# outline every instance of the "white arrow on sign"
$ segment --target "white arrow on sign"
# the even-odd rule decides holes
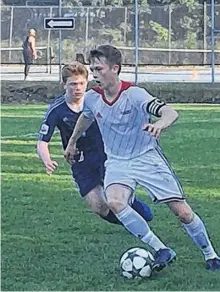
[[[71,27],[73,26],[73,22],[69,20],[61,20],[53,21],[55,20],[51,20],[46,24],[52,28],[55,27]]]

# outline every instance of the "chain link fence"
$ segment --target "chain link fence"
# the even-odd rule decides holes
[[[185,5],[180,5],[152,6],[140,7],[139,14],[139,45],[140,49],[139,58],[139,65],[202,65],[211,64],[211,40],[210,25],[211,6],[205,5],[197,5],[196,9],[189,10]],[[69,30],[62,30],[62,62],[66,63],[71,60],[75,59],[76,53],[81,53],[86,56],[91,48],[101,44],[109,43],[121,48],[124,59],[124,64],[135,64],[134,51],[135,30],[134,27],[134,7],[63,7],[62,10],[62,17],[75,17],[75,29],[71,31]],[[2,6],[1,33],[1,63],[6,64],[23,63],[22,51],[21,47],[28,30],[34,27],[37,31],[36,43],[38,47],[42,47],[39,60],[37,62],[40,64],[47,64],[49,58],[52,64],[58,64],[58,57],[59,35],[58,31],[44,29],[44,18],[49,17],[58,17],[58,7],[8,6]],[[220,38],[216,37],[216,64],[220,65]],[[216,28],[220,30],[220,5],[216,5]],[[52,61],[50,56],[53,55]]]

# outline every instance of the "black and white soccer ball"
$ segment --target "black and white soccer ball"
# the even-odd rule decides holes
[[[148,278],[150,277],[152,272],[152,268],[151,268],[154,261],[154,258],[152,254],[148,251],[142,248],[136,247],[138,248],[134,248],[130,249],[123,254],[120,259],[120,267],[121,273],[124,277],[129,279],[144,278]]]

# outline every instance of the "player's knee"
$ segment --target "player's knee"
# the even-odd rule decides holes
[[[101,195],[101,191],[102,191],[101,187],[96,187],[85,196],[84,199],[85,199],[88,206],[92,212],[100,216],[105,217],[109,213],[109,209],[107,204],[104,200]]]
[[[90,205],[90,210],[97,215],[102,216],[100,217],[104,217],[108,215],[109,211],[109,209],[107,205]]]
[[[127,205],[127,202],[125,202],[119,198],[112,196],[113,197],[109,197],[107,201],[109,207],[114,213],[118,213],[122,211]]]
[[[193,219],[193,212],[190,206],[185,202],[170,202],[169,205],[170,208],[173,212],[178,218],[182,223],[189,224]]]
[[[192,211],[188,210],[181,210],[178,215],[179,220],[183,223],[187,224],[191,223],[193,219],[193,215]]]
[[[114,213],[118,213],[122,211],[128,205],[128,201],[131,195],[131,190],[128,188],[121,185],[116,184],[110,186],[106,189],[106,193],[107,203],[109,207]]]

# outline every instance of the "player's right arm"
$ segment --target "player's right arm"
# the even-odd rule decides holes
[[[46,169],[46,174],[50,175],[55,171],[58,165],[56,161],[51,159],[51,155],[49,151],[49,143],[54,132],[55,128],[57,124],[57,117],[54,110],[52,110],[52,106],[50,106],[47,111],[43,122],[39,131],[38,137],[37,148],[37,152],[40,158],[44,164]]]
[[[76,143],[78,140],[82,135],[91,125],[94,120],[95,119],[86,116],[84,112],[83,112],[78,119],[74,129],[72,135],[69,140],[68,144],[64,152],[64,156],[68,163],[72,164],[76,161],[74,161],[74,157],[77,153]]]

